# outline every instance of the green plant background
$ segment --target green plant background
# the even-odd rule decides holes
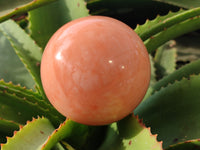
[[[200,96],[199,92],[200,86],[200,46],[199,42],[200,38],[200,2],[196,0],[191,1],[183,0],[101,0],[30,0],[6,1],[0,0],[0,92],[0,141],[2,150],[12,150],[16,149],[25,150],[75,150],[154,150],[193,150],[200,149],[200,132],[199,128],[200,106]],[[57,29],[69,21],[89,15],[101,15],[113,17],[122,21],[129,25],[140,36],[147,48],[151,62],[151,79],[149,88],[141,104],[136,108],[132,114],[117,122],[104,126],[88,126],[77,123],[63,116],[53,108],[46,97],[40,79],[40,63],[43,51],[48,40]]]

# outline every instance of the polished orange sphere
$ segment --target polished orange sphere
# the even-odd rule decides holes
[[[45,93],[52,104],[59,112],[70,119],[83,124],[92,125],[105,125],[120,120],[132,112],[142,100],[147,90],[150,79],[150,63],[148,53],[142,41],[136,33],[128,26],[120,21],[112,18],[100,16],[89,16],[72,21],[61,27],[52,37],[48,43],[43,54],[41,65],[41,78]]]

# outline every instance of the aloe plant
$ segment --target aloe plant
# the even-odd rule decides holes
[[[3,1],[0,2],[0,89],[0,141],[2,150],[11,150],[15,149],[26,150],[48,150],[52,149],[63,150],[125,150],[161,150],[165,149],[170,150],[182,150],[195,149],[199,148],[200,142],[199,118],[200,112],[199,108],[200,68],[200,57],[198,40],[200,36],[197,30],[200,29],[200,9],[195,1],[187,7],[187,1],[181,1],[162,0],[163,2],[175,5],[178,7],[191,8],[187,10],[181,9],[178,11],[169,13],[162,16],[158,16],[151,20],[147,19],[145,23],[131,28],[140,36],[147,48],[151,62],[151,79],[148,91],[141,104],[134,110],[133,114],[117,122],[104,126],[89,126],[77,123],[61,115],[49,102],[43,90],[40,77],[40,67],[41,57],[46,44],[54,32],[65,23],[78,18],[96,14],[101,15],[130,15],[132,10],[136,5],[141,6],[141,2],[159,6],[166,6],[165,9],[170,10],[174,10],[174,6],[162,4],[151,0],[135,1],[126,0],[126,3],[122,0],[115,1],[111,0],[107,1],[103,0],[36,0],[22,0],[17,2]],[[137,24],[134,20],[132,23]]]

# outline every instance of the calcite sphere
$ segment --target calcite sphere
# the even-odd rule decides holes
[[[142,41],[136,33],[128,26],[120,21],[112,18],[100,16],[88,16],[70,22],[61,27],[50,39],[44,51],[41,64],[41,78],[44,90],[51,104],[63,115],[72,120],[83,124],[92,125],[105,125],[120,120],[132,112],[142,100],[147,90],[150,79],[150,65],[148,53]]]

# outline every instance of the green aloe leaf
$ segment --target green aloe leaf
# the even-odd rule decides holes
[[[195,74],[199,74],[200,72],[200,60],[198,60],[193,62],[192,62],[182,67],[175,71],[171,74],[167,76],[166,76],[157,82],[157,83],[153,85],[153,89],[155,91],[153,92],[158,91],[163,87],[166,87],[170,82],[171,84],[178,80],[181,80],[183,77],[188,78],[189,78],[190,75]]]
[[[0,118],[0,136],[3,138],[0,138],[0,143],[5,143],[6,141],[6,136],[12,136],[14,131],[19,129],[20,124],[16,123],[13,121],[9,121],[2,118]]]
[[[13,94],[22,99],[24,99],[33,104],[36,104],[43,109],[48,109],[51,114],[52,115],[60,117],[58,118],[63,118],[64,120],[64,118],[53,106],[48,103],[45,102],[39,94],[34,92],[31,90],[26,89],[25,87],[21,87],[20,85],[15,85],[11,83],[12,82],[7,83],[2,80],[0,80],[0,91],[2,91],[12,95]]]
[[[149,52],[150,53],[155,50],[160,46],[164,44],[166,42],[170,40],[185,34],[196,30],[200,28],[200,20],[199,16],[195,17],[194,17],[180,23],[174,25],[166,29],[161,32],[150,38],[144,42]]]
[[[136,29],[135,27],[135,31],[143,40],[147,40],[150,37],[154,35],[156,32],[160,32],[166,28],[167,27],[162,27],[164,26],[166,21],[171,18],[173,18],[177,15],[183,12],[184,12],[181,8],[179,11],[175,12],[171,12],[171,11],[166,15],[162,16],[158,15],[155,19],[151,20],[147,19],[145,23],[141,25],[137,25]],[[168,25],[173,25],[171,24],[170,24]],[[157,28],[158,26],[158,30]]]
[[[199,13],[200,15],[200,6],[199,8],[195,8],[190,10],[184,11],[180,10],[179,12],[173,13],[169,13],[168,15],[162,16],[158,16],[158,17],[151,21],[147,21],[144,25],[139,25],[135,30],[142,39],[143,39],[146,46],[149,52],[150,53],[155,50],[166,42],[172,39],[182,35],[196,30],[200,28]]]
[[[152,56],[150,55],[149,55],[151,67],[151,77],[149,85],[149,87],[144,98],[142,99],[144,100],[149,97],[152,93],[153,92],[153,88],[152,88],[155,83],[157,82],[156,79],[156,72],[155,63]]]
[[[171,13],[171,12],[167,15],[159,17],[161,16],[159,16],[153,20],[151,21],[147,21],[144,25],[138,26],[135,30],[143,40],[146,40],[151,37],[152,39],[153,35],[154,35],[174,25],[179,23],[196,16],[200,15],[200,6],[199,8],[195,8],[190,10],[185,11],[181,10],[179,12]]]
[[[57,0],[19,0],[15,1],[11,0],[1,0],[0,3],[0,22],[4,21],[12,17],[16,17],[14,16],[19,15],[27,12],[28,11],[41,6],[52,2]]]
[[[6,83],[2,80],[0,80],[0,118],[3,118],[7,120],[11,120],[21,124],[25,124],[26,121],[31,119],[32,117],[43,116],[44,116],[50,120],[55,127],[58,127],[65,119],[66,118],[59,113],[50,105],[39,99],[37,95],[31,91],[23,88],[19,86],[16,86],[11,83]],[[72,121],[67,121],[67,123],[63,126],[58,129],[62,131],[59,131],[55,132],[55,134],[51,135],[53,136],[47,140],[52,141],[45,146],[49,146],[49,144],[53,144],[52,140],[63,139],[63,135],[73,146],[81,148],[86,147],[86,149],[92,149],[102,140],[100,140],[102,136],[104,130],[104,126],[103,128],[99,127],[91,127],[84,125],[79,124]],[[94,136],[98,136],[95,139]],[[54,146],[55,144],[54,145],[50,145],[50,146]],[[63,132],[63,128],[64,126],[64,130]]]
[[[14,85],[11,81],[7,82],[5,82],[2,78],[0,81],[0,90],[3,91],[5,90],[9,93],[14,93],[18,96],[23,98],[25,96],[31,97],[31,96],[35,98],[36,99],[38,99],[38,101],[42,99],[42,96],[39,94],[35,92],[31,89],[28,89],[24,86],[23,88],[20,84]],[[43,103],[45,103],[44,101]],[[42,106],[44,106],[43,104]]]
[[[56,2],[39,8],[31,11],[27,14],[29,14],[29,19],[30,25],[29,23],[29,28],[31,35],[40,46],[44,48],[49,39],[56,30],[66,23],[72,20],[82,17],[88,16],[89,14],[85,4],[84,0],[59,0]]]
[[[150,55],[149,55],[151,67],[151,73],[150,86],[153,86],[156,82],[156,73],[155,62],[152,56]]]
[[[0,24],[0,32],[2,32],[9,41],[16,53],[24,64],[25,66],[31,74],[36,84],[36,88],[39,92],[41,94],[45,97],[44,94],[45,96],[42,86],[40,76],[40,63],[42,55],[41,47],[40,49],[31,38],[26,34],[24,30],[19,27],[14,21],[9,20],[5,22]]]
[[[66,148],[71,150],[78,149],[85,150],[92,149],[90,150],[96,149],[98,144],[96,143],[100,143],[102,136],[103,134],[104,136],[104,132],[103,132],[105,127],[89,126],[77,123],[69,119],[68,119],[58,127],[49,137],[43,145],[41,149],[44,150],[48,150],[52,148],[55,144],[61,141],[61,143],[66,146]]]
[[[200,95],[199,88],[200,90],[200,75],[194,75],[189,77],[189,79],[185,78],[172,84],[171,84],[155,93],[137,107],[134,112],[137,116],[138,114],[141,119],[142,117],[146,126],[150,126],[153,134],[158,134],[158,140],[163,140],[163,147],[166,148],[172,145],[194,139],[198,139],[200,134],[199,128],[200,124],[199,117],[200,119],[200,111],[199,107],[200,103],[199,99]]]
[[[3,135],[12,135],[13,133],[13,131],[18,130],[20,125],[20,124],[17,123],[13,121],[9,121],[2,118],[0,118],[0,134]]]
[[[36,119],[33,119],[30,123],[28,120],[27,124],[18,131],[13,134],[15,135],[11,138],[8,138],[6,144],[2,144],[1,147],[2,150],[10,150],[14,149],[25,150],[41,150],[41,148],[42,146],[54,130],[54,128],[49,120],[45,118],[40,118]],[[59,150],[63,150],[65,149],[60,149],[59,147]]]
[[[190,1],[186,0],[157,0],[155,1],[163,2],[169,4],[170,4],[181,7],[185,8],[189,8],[200,7],[200,1],[198,0],[194,0]]]
[[[169,41],[169,42],[158,48],[156,52],[154,60],[155,60],[157,70],[158,78],[161,78],[170,74],[174,72],[176,68],[176,60],[177,52],[176,48],[173,47],[173,46],[175,43],[175,41]]]
[[[58,126],[65,118],[60,114],[55,112],[54,108],[50,107],[46,108],[39,105],[37,105],[43,102],[38,101],[38,99],[33,96],[27,95],[22,92],[21,93],[17,92],[12,93],[12,90],[5,88],[3,89],[1,86],[0,93],[0,118],[3,118],[7,120],[11,120],[15,122],[20,124],[24,124],[26,121],[31,119],[32,117],[43,116],[47,117],[51,121],[53,125]],[[48,106],[49,105],[43,104],[44,105]]]
[[[7,82],[11,81],[15,84],[19,84],[19,82],[22,86],[26,86],[27,88],[34,89],[35,82],[34,81],[25,67],[16,54],[7,38],[5,37],[1,31],[0,32],[0,79],[2,79],[2,78]]]
[[[151,134],[150,128],[146,128],[141,122],[141,120],[137,120],[139,119],[132,115],[129,116],[122,120],[117,123],[114,123],[109,126],[105,140],[102,144],[102,146],[97,150],[134,150],[132,149],[141,150],[162,150],[162,143],[157,141],[156,136]]]
[[[42,150],[48,150],[52,148],[55,144],[64,139],[69,143],[71,143],[78,149],[82,149],[81,147],[84,145],[88,137],[90,128],[93,128],[91,127],[77,123],[71,120],[67,120],[62,124],[61,124],[59,128],[54,131],[48,139],[43,145]],[[78,141],[76,144],[71,141]]]
[[[194,140],[190,140],[176,144],[172,145],[165,149],[168,150],[196,150],[200,148],[200,139],[192,139]]]

